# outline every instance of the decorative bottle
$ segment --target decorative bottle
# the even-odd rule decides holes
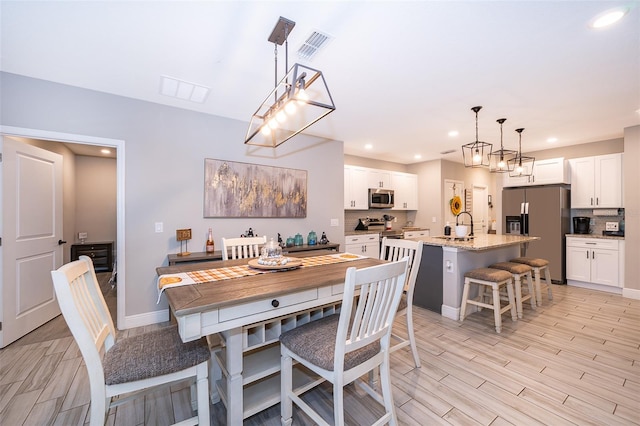
[[[213,253],[214,251],[214,243],[212,234],[212,230],[213,229],[209,228],[208,233],[208,237],[206,243],[206,252],[209,253]]]

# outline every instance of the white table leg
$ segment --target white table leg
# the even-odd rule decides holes
[[[243,380],[242,376],[243,368],[242,335],[242,328],[238,327],[229,331],[226,343],[226,367],[228,372],[227,383],[227,396],[228,400],[227,407],[227,425],[241,425],[243,421]]]

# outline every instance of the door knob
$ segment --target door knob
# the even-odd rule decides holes
[[[63,240],[61,238],[58,242],[58,245],[66,244],[68,242]]]

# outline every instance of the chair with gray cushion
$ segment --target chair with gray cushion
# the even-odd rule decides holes
[[[343,393],[343,387],[371,371],[379,369],[382,395],[366,384],[360,384],[377,400],[383,402],[385,413],[375,424],[396,424],[395,412],[391,390],[389,356],[391,329],[405,283],[408,260],[405,256],[401,261],[360,269],[353,267],[347,268],[342,304],[340,313],[311,322],[286,332],[280,335],[281,351],[281,423],[286,426],[292,424],[293,402],[318,424],[325,425],[330,424],[301,399],[300,394],[309,388],[293,389],[293,361],[298,362],[333,384],[333,419],[336,425],[345,425]]]
[[[536,295],[536,301],[538,306],[542,306],[542,288],[543,284],[541,281],[542,276],[544,273],[544,284],[547,289],[547,293],[549,301],[553,300],[552,287],[552,283],[550,275],[549,264],[548,260],[540,258],[526,257],[519,257],[511,260],[511,262],[526,264],[532,268],[534,279],[534,283]]]
[[[406,326],[407,339],[403,338],[392,331],[392,342],[391,353],[406,346],[410,345],[415,365],[418,369],[421,366],[414,333],[413,320],[413,296],[418,272],[422,257],[423,241],[412,241],[400,239],[389,239],[384,237],[382,241],[380,259],[391,261],[397,261],[408,255],[409,259],[407,278],[404,290],[398,309],[397,316],[406,315]]]
[[[526,264],[511,262],[499,262],[488,266],[491,268],[504,270],[511,273],[514,280],[514,285],[516,305],[517,314],[519,319],[523,318],[523,302],[529,300],[532,309],[536,310],[536,303],[534,287],[532,277],[532,268]],[[523,279],[527,279],[527,293],[523,295],[522,288],[522,283]]]
[[[510,311],[513,322],[517,320],[517,313],[511,273],[504,270],[489,268],[479,268],[468,271],[464,274],[465,278],[462,299],[460,314],[460,321],[464,321],[468,304],[477,306],[481,309],[486,308],[494,310],[494,317],[495,329],[497,333],[501,333],[502,329],[502,321],[501,317],[504,312]],[[504,307],[501,304],[500,289],[506,286],[508,302]],[[478,295],[475,297],[471,297],[471,285],[478,285]],[[485,298],[488,294],[491,299],[491,303],[487,303]],[[491,291],[485,293],[485,288]]]
[[[181,421],[181,425],[209,425],[208,362],[211,356],[205,338],[183,344],[176,327],[168,327],[147,333],[122,339],[116,339],[116,331],[105,301],[100,290],[91,259],[85,255],[51,272],[57,298],[63,315],[80,349],[88,371],[91,396],[91,409],[90,422],[92,426],[103,425],[109,409],[139,397],[141,393],[178,381],[191,380],[191,400],[193,411],[197,410],[197,416]],[[111,399],[124,394],[128,395],[115,399]]]

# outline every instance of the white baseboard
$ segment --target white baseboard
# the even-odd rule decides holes
[[[567,285],[572,286],[589,289],[607,292],[622,295],[622,288],[605,285],[598,284],[585,282],[581,281],[567,280]]]
[[[625,297],[640,300],[640,289],[636,289],[624,288],[622,293],[623,297]]]
[[[443,304],[441,307],[441,315],[447,318],[452,319],[456,321],[460,320],[459,319],[460,308],[457,308],[449,306]]]
[[[168,308],[163,310],[151,312],[137,315],[125,316],[124,324],[117,323],[117,329],[122,330],[165,322],[169,320],[169,312]]]

